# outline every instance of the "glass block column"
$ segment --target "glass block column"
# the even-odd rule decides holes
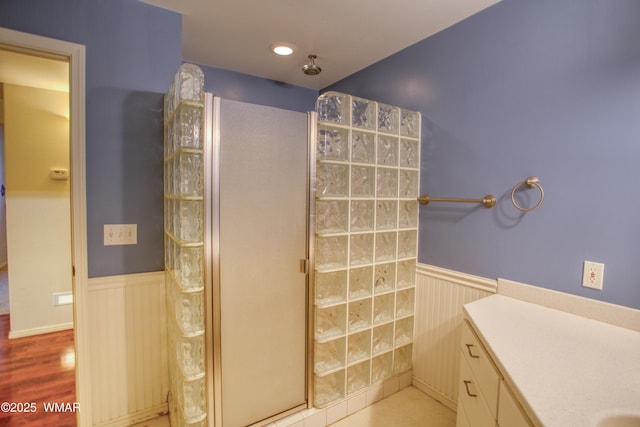
[[[315,109],[318,113],[315,190],[315,337],[314,349],[315,407],[323,407],[388,378],[411,369],[417,244],[421,117],[419,113],[335,92],[328,92],[318,98]]]
[[[204,77],[200,68],[192,64],[183,64],[176,74],[164,100],[164,208],[165,282],[167,299],[168,355],[170,386],[169,406],[171,426],[206,426],[205,376],[204,295],[203,232],[204,228],[203,169],[203,91]]]

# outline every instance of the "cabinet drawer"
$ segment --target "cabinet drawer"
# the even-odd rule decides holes
[[[462,359],[467,362],[478,382],[479,388],[487,403],[494,419],[497,417],[497,406],[500,377],[497,371],[481,343],[471,329],[470,325],[465,321],[462,328],[461,348],[463,355]]]
[[[498,412],[498,425],[504,427],[528,427],[531,425],[528,421],[528,417],[523,413],[513,396],[503,381],[500,381],[500,396]]]
[[[493,415],[479,390],[478,381],[473,375],[472,370],[467,362],[465,357],[461,357],[460,368],[460,372],[458,400],[458,406],[463,408],[463,412],[466,416],[466,419],[475,427],[495,427],[495,415]]]

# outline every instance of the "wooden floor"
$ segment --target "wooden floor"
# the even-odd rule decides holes
[[[0,426],[76,426],[76,414],[73,410],[75,401],[75,366],[73,334],[71,330],[9,340],[9,315],[1,315],[0,320],[0,406]],[[19,412],[27,409],[29,413]],[[51,407],[54,403],[58,407]]]

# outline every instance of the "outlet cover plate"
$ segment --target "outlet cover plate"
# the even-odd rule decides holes
[[[583,271],[582,286],[598,290],[602,290],[603,286],[604,264],[585,260],[584,262]]]

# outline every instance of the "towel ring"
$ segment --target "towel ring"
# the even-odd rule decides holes
[[[511,199],[514,206],[519,210],[525,212],[532,211],[538,208],[542,203],[544,199],[544,191],[539,182],[539,178],[532,176],[525,180],[515,185],[511,193]],[[530,188],[538,187],[540,194],[540,199],[536,205],[530,208],[524,208],[518,205],[515,199],[515,193],[518,188],[524,185]]]

